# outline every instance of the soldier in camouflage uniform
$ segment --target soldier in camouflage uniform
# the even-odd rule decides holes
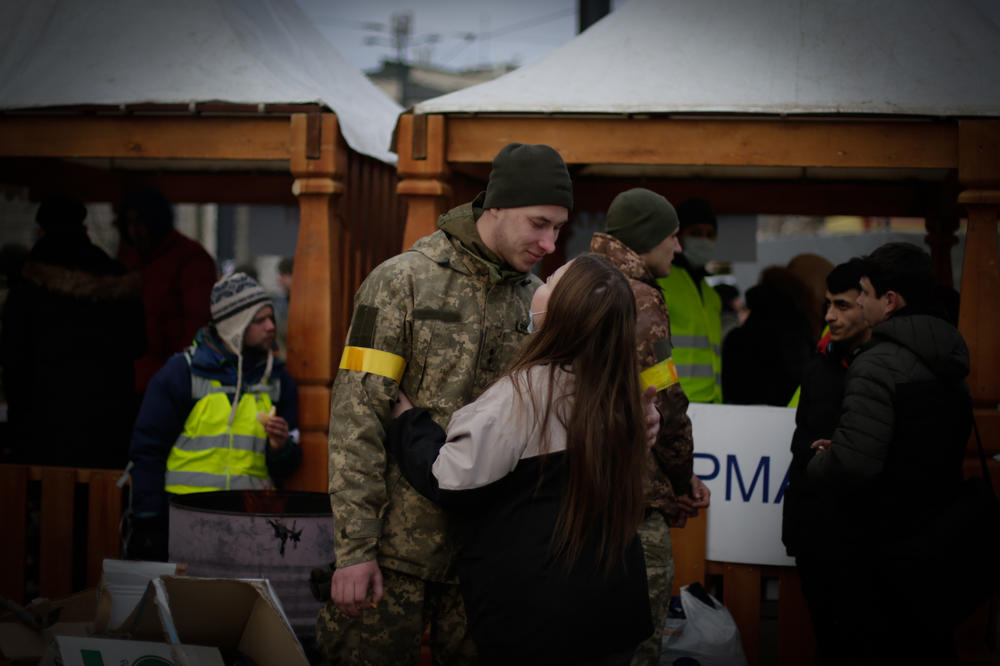
[[[475,648],[466,630],[464,608],[452,567],[457,546],[441,510],[412,489],[382,446],[395,396],[401,387],[416,406],[426,407],[437,424],[445,428],[453,411],[476,398],[508,369],[528,331],[530,300],[540,280],[529,272],[544,255],[552,252],[560,229],[566,222],[573,203],[571,181],[563,159],[549,146],[509,144],[495,158],[486,192],[441,216],[436,232],[416,242],[411,249],[381,264],[367,277],[355,297],[355,309],[342,362],[332,392],[330,431],[330,494],[335,526],[336,569],[331,585],[331,599],[320,612],[317,625],[317,644],[333,663],[366,664],[415,664],[425,626],[431,624],[431,648],[439,664],[475,663]]]
[[[637,316],[637,356],[644,386],[656,385],[658,390],[655,402],[662,415],[660,433],[649,458],[646,517],[638,530],[647,564],[651,610],[656,630],[650,638],[639,646],[632,660],[633,665],[658,666],[663,628],[666,621],[674,574],[669,525],[680,527],[709,503],[709,490],[693,473],[691,424],[687,412],[688,400],[678,381],[671,357],[670,327],[668,312],[656,279],[669,273],[674,253],[679,251],[677,216],[671,204],[663,197],[646,189],[636,188],[619,194],[608,209],[606,220],[607,233],[594,233],[590,248],[592,252],[606,256],[629,280],[636,300]]]

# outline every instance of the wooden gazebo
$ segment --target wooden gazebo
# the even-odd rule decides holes
[[[542,60],[490,82],[424,102],[400,118],[397,130],[399,193],[409,203],[404,247],[433,229],[436,215],[484,188],[493,156],[508,142],[546,143],[560,151],[573,175],[577,212],[603,212],[617,192],[641,184],[678,201],[692,195],[708,198],[718,213],[905,216],[925,218],[929,244],[942,282],[951,283],[950,251],[963,218],[967,220],[959,322],[972,354],[971,385],[979,427],[989,454],[1000,453],[1000,343],[1000,271],[998,267],[997,221],[1000,210],[1000,33],[995,5],[992,20],[982,14],[983,3],[883,2],[832,5],[822,1],[725,0],[691,3],[633,0]],[[731,567],[726,589],[741,591],[725,600],[759,629],[760,574]],[[679,583],[705,578],[704,534],[696,529],[675,540]],[[794,663],[795,656],[786,651],[782,663]]]
[[[158,3],[56,2],[5,9],[0,15],[20,24],[23,36],[0,61],[0,70],[7,74],[0,85],[0,182],[28,186],[32,200],[50,193],[68,193],[84,201],[119,201],[124,191],[141,184],[156,184],[172,202],[298,205],[300,214],[288,332],[288,365],[299,384],[303,464],[290,486],[295,489],[327,492],[327,441],[330,389],[346,334],[354,291],[373,266],[400,250],[405,214],[394,192],[397,178],[388,143],[400,108],[343,59],[316,31],[292,0],[216,0],[163,7]],[[103,531],[91,523],[87,582],[96,583],[102,553],[118,553],[117,517],[120,495],[112,485],[120,473],[66,468],[3,468],[0,520],[11,542],[0,552],[0,593],[17,599],[24,562],[24,496],[29,480],[42,480],[43,508],[71,504],[75,483],[90,483],[90,515],[110,514],[113,524]],[[42,521],[41,594],[55,597],[71,591],[65,553],[71,550],[73,515],[58,517],[52,512]]]

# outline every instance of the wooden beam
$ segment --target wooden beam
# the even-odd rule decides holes
[[[820,120],[674,119],[654,118],[518,117],[472,117],[450,116],[448,122],[446,162],[489,162],[507,142],[543,143],[556,147],[568,164],[616,164],[757,166],[951,168],[957,167],[957,125],[951,122]]]
[[[113,170],[72,163],[57,159],[35,158],[0,158],[0,182],[29,187],[29,197],[35,201],[52,194],[67,194],[85,202],[119,202],[125,192],[146,185],[154,185],[162,191],[169,201],[176,203],[264,204],[298,205],[292,190],[293,177],[286,171],[269,173],[239,171],[209,172],[181,171],[133,171]]]
[[[746,180],[742,179],[708,180],[637,179],[574,179],[575,211],[605,211],[617,194],[632,187],[646,187],[662,194],[675,203],[691,197],[700,197],[709,200],[717,214],[837,215],[924,217],[932,211],[927,204],[930,193],[950,187],[936,182],[772,180]],[[957,204],[949,214],[958,216]]]
[[[237,160],[287,160],[291,156],[288,116],[238,118],[232,117],[99,117],[77,116],[20,116],[0,115],[0,157],[119,158],[202,159]]]
[[[294,114],[291,119],[292,153],[290,164],[295,179],[292,190],[300,204],[300,219],[288,320],[288,366],[300,387],[299,415],[303,463],[288,485],[291,489],[327,492],[327,434],[329,419],[328,397],[346,333],[347,324],[343,319],[341,304],[345,297],[341,261],[343,249],[351,241],[339,214],[339,200],[345,191],[348,168],[347,146],[340,134],[336,116],[326,113],[314,118],[306,114]]]

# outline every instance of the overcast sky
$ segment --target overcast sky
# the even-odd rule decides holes
[[[414,45],[406,55],[412,61],[429,60],[430,64],[449,69],[462,69],[487,64],[515,63],[521,65],[534,62],[575,36],[577,27],[577,0],[297,0],[316,26],[345,58],[364,71],[377,69],[382,59],[395,59],[395,50],[391,43],[392,14],[407,11],[412,12],[411,41]],[[365,44],[366,38],[377,43]],[[431,42],[432,36],[437,36],[437,42]]]

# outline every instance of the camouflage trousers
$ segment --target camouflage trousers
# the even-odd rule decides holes
[[[317,646],[333,665],[380,666],[395,665],[414,666],[418,661],[425,627],[430,623],[430,646],[435,664],[460,666],[477,663],[475,647],[468,633],[464,604],[457,585],[425,581],[418,577],[382,568],[384,596],[375,609],[366,609],[360,618],[351,618],[344,614],[329,600],[321,610],[317,620]]]
[[[639,525],[638,532],[642,545],[646,563],[650,603],[654,629],[652,636],[640,644],[637,648],[631,662],[631,666],[658,666],[660,662],[661,645],[664,627],[667,619],[675,568],[672,554],[670,530],[665,518],[659,511],[652,511],[648,517]]]

